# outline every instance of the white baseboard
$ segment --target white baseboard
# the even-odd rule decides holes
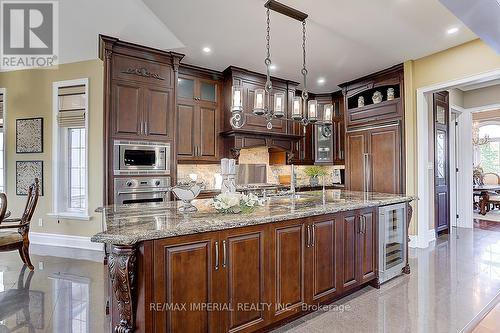
[[[430,244],[431,243],[436,240],[435,234],[435,230],[433,228],[432,230],[428,230],[428,231],[424,237],[420,237],[417,235],[409,235],[410,240],[409,245],[410,248],[427,248]]]
[[[103,244],[91,242],[89,237],[76,236],[59,234],[44,233],[30,232],[29,235],[30,243],[34,244],[52,246],[73,248],[90,250],[97,251],[103,251]]]

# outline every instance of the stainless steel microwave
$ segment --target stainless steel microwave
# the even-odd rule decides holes
[[[168,143],[114,140],[114,175],[129,175],[166,174],[170,174],[170,144]]]

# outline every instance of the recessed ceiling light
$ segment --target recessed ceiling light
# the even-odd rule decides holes
[[[457,27],[451,27],[453,28],[449,28],[447,31],[447,35],[448,33],[449,35],[457,33],[459,30],[459,28]]]
[[[277,66],[274,64],[272,64],[269,66],[270,70],[276,70]]]
[[[320,78],[318,78],[317,83],[321,85],[325,83],[326,81],[326,79],[322,77]]]
[[[211,52],[211,48],[207,47],[204,47],[202,50],[204,51],[202,52],[209,53]]]

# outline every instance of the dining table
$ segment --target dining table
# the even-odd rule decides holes
[[[473,192],[474,194],[479,196],[480,197],[479,204],[479,213],[482,215],[486,215],[488,204],[489,199],[490,195],[495,193],[500,190],[500,184],[485,184],[481,185],[473,185]]]

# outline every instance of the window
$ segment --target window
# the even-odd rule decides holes
[[[478,152],[479,164],[483,169],[484,173],[493,173],[500,174],[500,123],[485,123],[484,125],[480,125],[479,130],[479,137],[483,138],[486,136],[490,137],[488,143],[478,146]]]
[[[88,116],[87,96],[88,92],[88,80],[79,80],[58,82],[54,82],[54,143],[55,151],[53,164],[54,176],[54,215],[61,217],[88,219],[88,168],[87,164]]]

